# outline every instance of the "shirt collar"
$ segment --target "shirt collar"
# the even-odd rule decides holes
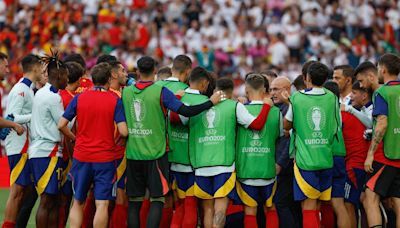
[[[255,101],[252,101],[248,104],[252,104],[250,105],[255,104],[263,104],[263,101],[257,100],[253,100]]]
[[[307,89],[300,91],[303,93],[310,94],[314,94],[318,95],[325,94],[325,92],[323,88],[311,88]]]
[[[21,84],[22,83],[28,86],[29,87],[31,87],[32,83],[33,82],[29,79],[25,77],[21,80]]]
[[[49,87],[50,91],[52,91],[54,93],[58,93],[58,89],[51,85],[50,84],[50,89]]]
[[[179,79],[176,77],[172,77],[174,76],[170,77],[164,80],[169,81],[174,81],[179,82]]]
[[[185,91],[185,92],[193,94],[200,94],[200,91],[198,90],[193,89],[189,88],[188,87]]]
[[[390,85],[388,86],[395,85],[399,85],[400,84],[400,80],[393,80],[388,82],[384,85]]]
[[[107,91],[103,86],[102,86],[95,86],[94,85],[93,90],[98,91],[102,91],[100,92]]]
[[[369,101],[364,107],[368,108],[369,107],[373,104],[372,101]]]

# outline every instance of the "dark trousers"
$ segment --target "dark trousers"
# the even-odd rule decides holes
[[[279,226],[282,228],[302,228],[302,211],[300,202],[294,201],[293,186],[293,180],[294,176],[293,171],[293,163],[287,167],[285,171],[282,175],[278,175],[277,182],[277,188],[275,193],[274,200],[275,206],[278,214],[279,220]]]

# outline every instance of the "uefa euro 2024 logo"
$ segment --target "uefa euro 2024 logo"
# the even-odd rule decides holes
[[[140,122],[144,119],[145,113],[145,106],[143,105],[143,101],[139,99],[134,99],[132,103],[131,112],[131,114],[134,120],[134,126],[137,128],[142,128],[143,124]]]
[[[204,126],[209,130],[206,130],[206,135],[215,135],[217,132],[216,128],[215,130],[216,125],[219,120],[219,114],[215,109],[214,107],[207,111],[203,117],[203,122]]]
[[[307,122],[310,129],[314,131],[313,133],[313,137],[321,137],[322,135],[321,130],[325,127],[326,121],[326,115],[324,111],[324,110],[317,106],[314,106],[309,109],[307,113]]]

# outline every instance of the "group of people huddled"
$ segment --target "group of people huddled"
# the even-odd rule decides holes
[[[21,60],[24,76],[13,88],[8,96],[6,119],[0,119],[0,136],[5,142],[10,168],[10,194],[7,202],[3,227],[25,227],[38,196],[40,201],[36,216],[36,227],[65,227],[68,219],[70,227],[198,227],[315,227],[382,227],[386,225],[400,226],[400,82],[400,58],[393,54],[382,54],[376,65],[370,62],[363,62],[355,69],[347,65],[335,66],[333,70],[318,61],[307,61],[302,68],[303,87],[292,93],[292,84],[288,77],[252,72],[245,76],[245,97],[235,97],[233,79],[223,77],[217,79],[214,74],[201,67],[194,67],[190,58],[183,54],[174,58],[171,69],[164,67],[157,71],[156,61],[146,55],[137,61],[137,77],[135,81],[129,79],[124,66],[114,56],[106,55],[99,57],[95,65],[88,74],[83,57],[74,53],[61,60],[56,52],[44,57],[30,54]],[[0,55],[0,65],[7,67],[7,55]]]

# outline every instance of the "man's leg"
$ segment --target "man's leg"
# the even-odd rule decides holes
[[[15,226],[16,220],[19,212],[21,208],[24,196],[25,196],[26,188],[25,186],[28,186],[32,184],[31,175],[31,171],[28,158],[27,160],[27,154],[18,154],[14,155],[8,156],[8,160],[10,168],[10,183],[11,187],[8,199],[6,204],[4,220],[3,226],[11,226],[9,227]]]
[[[344,199],[342,198],[332,198],[331,200],[332,206],[335,212],[335,214],[337,218],[337,225],[339,228],[343,228],[350,227],[350,217],[345,206]]]
[[[214,212],[214,200],[212,199],[208,200],[202,200],[202,205],[204,216],[203,222],[203,226],[206,228],[212,228],[213,224]]]
[[[333,173],[332,182],[331,203],[337,219],[336,223],[339,228],[345,227],[346,228],[350,226],[350,219],[344,204],[345,189],[346,177],[346,169],[344,157],[338,156],[334,156],[334,166],[332,172]]]
[[[244,228],[252,228],[257,227],[257,217],[256,219],[257,213],[257,207],[254,207],[244,206],[244,211],[245,215],[244,220]]]
[[[58,200],[59,200],[57,195],[48,194],[46,193],[42,193],[40,197],[40,202],[36,216],[36,226],[39,227],[58,227]]]
[[[108,212],[109,200],[95,200],[96,208],[96,212],[94,217],[93,226],[95,228],[104,228],[108,227]]]
[[[128,197],[129,202],[128,207],[128,228],[140,228],[142,224],[146,225],[146,221],[142,219],[140,215],[143,201],[146,194],[146,182],[147,170],[148,162],[143,161],[139,161],[127,159],[126,173],[127,177],[126,186],[126,193]]]
[[[127,207],[128,203],[127,197],[124,189],[120,188],[117,188],[117,194],[115,202],[115,206],[112,212],[111,218],[110,227],[115,227],[122,228],[127,227],[127,223],[128,209]]]
[[[152,228],[159,228],[162,216],[162,212],[164,207],[165,198],[164,197],[160,197],[156,198],[152,197],[150,199],[150,209],[149,214],[147,220],[147,226],[145,227]]]
[[[30,217],[33,208],[38,198],[38,195],[36,189],[35,189],[33,184],[28,186],[27,185],[23,199],[22,205],[17,217],[16,222],[16,228],[24,228],[26,227]]]
[[[93,171],[90,163],[80,162],[73,158],[70,174],[74,191],[74,199],[69,213],[70,225],[71,228],[79,228],[82,226],[84,217],[84,208],[87,195],[92,182],[92,175]]]
[[[392,197],[391,199],[392,199],[393,208],[396,215],[396,227],[400,227],[400,198],[396,197]]]
[[[8,199],[6,205],[4,220],[3,226],[6,222],[11,223],[14,225],[19,211],[21,207],[22,200],[24,195],[24,191],[25,187],[17,184],[13,184],[11,187]]]
[[[293,175],[286,174],[288,175],[284,175],[278,176],[277,181],[277,187],[274,198],[274,202],[279,219],[279,224],[283,227],[296,227],[296,218],[291,209],[296,203],[293,198]]]
[[[223,197],[221,198],[216,198],[214,201],[214,210],[213,223],[213,227],[220,228],[224,227],[226,219],[226,210],[228,206],[229,201],[228,197]]]
[[[65,227],[68,219],[69,211],[72,199],[72,197],[73,196],[69,195],[62,194],[60,198],[59,215],[59,227]]]
[[[74,199],[70,211],[69,215],[70,223],[70,227],[73,228],[80,228],[82,224],[83,220],[83,210],[85,202]]]
[[[348,214],[349,215],[350,227],[352,228],[356,228],[357,226],[357,219],[356,210],[355,206],[351,203],[349,202],[345,202],[345,206]]]
[[[373,227],[375,226],[382,225],[382,219],[380,210],[379,206],[380,202],[380,196],[368,188],[365,191],[365,193],[364,208],[366,212],[369,227]]]
[[[143,201],[143,197],[135,197],[129,199],[128,214],[128,227],[131,228],[140,228],[141,223],[145,223],[145,221],[141,221],[140,216],[140,212],[142,205]]]

